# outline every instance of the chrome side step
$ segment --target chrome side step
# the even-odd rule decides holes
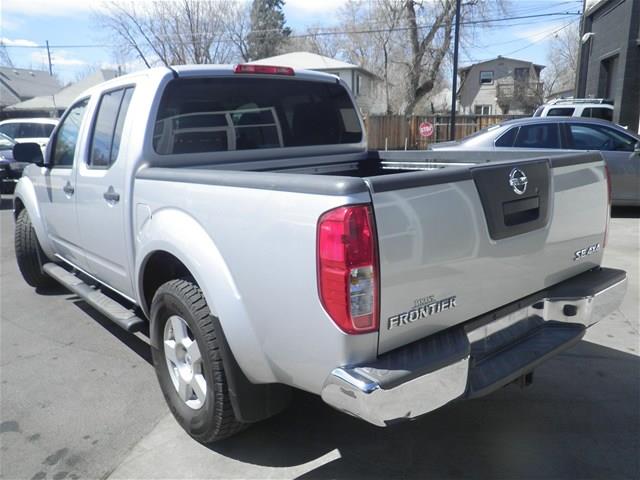
[[[120,327],[129,332],[137,332],[144,323],[144,320],[135,315],[133,311],[125,307],[113,299],[104,294],[99,290],[85,283],[77,276],[58,265],[54,263],[48,263],[43,266],[43,271],[81,298]]]

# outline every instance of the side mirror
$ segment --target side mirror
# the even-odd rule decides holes
[[[637,141],[634,147],[634,151],[636,154],[640,154],[640,141]]]
[[[30,163],[34,163],[40,166],[44,166],[44,159],[42,150],[39,144],[32,142],[26,142],[24,143],[16,143],[13,148],[13,157],[16,162]]]

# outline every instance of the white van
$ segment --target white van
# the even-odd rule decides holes
[[[582,98],[562,98],[555,99],[539,107],[535,112],[533,116],[553,116],[584,117],[596,118],[609,121],[613,121],[613,101],[604,99]]]

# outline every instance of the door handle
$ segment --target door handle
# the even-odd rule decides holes
[[[110,204],[112,205],[120,201],[120,197],[119,193],[115,192],[113,186],[109,186],[108,190],[103,194],[104,199]]]
[[[72,196],[74,193],[74,189],[70,182],[68,180],[67,182],[63,188],[64,193],[68,196]]]

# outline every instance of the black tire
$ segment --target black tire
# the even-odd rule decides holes
[[[199,287],[190,279],[176,279],[165,283],[158,289],[153,298],[151,308],[151,324],[152,345],[156,345],[160,348],[152,347],[152,358],[160,386],[166,401],[176,420],[189,435],[201,443],[208,444],[231,436],[245,428],[247,424],[238,421],[233,412],[216,331],[208,305]],[[188,406],[179,396],[171,378],[167,365],[163,346],[165,325],[168,319],[174,315],[181,317],[187,325],[201,353],[203,368],[203,374],[207,385],[205,403],[197,410]]]
[[[56,282],[42,271],[42,259],[44,259],[44,254],[40,245],[26,209],[22,209],[18,215],[15,226],[14,241],[16,257],[19,269],[25,281],[32,287],[48,287],[54,285]]]

